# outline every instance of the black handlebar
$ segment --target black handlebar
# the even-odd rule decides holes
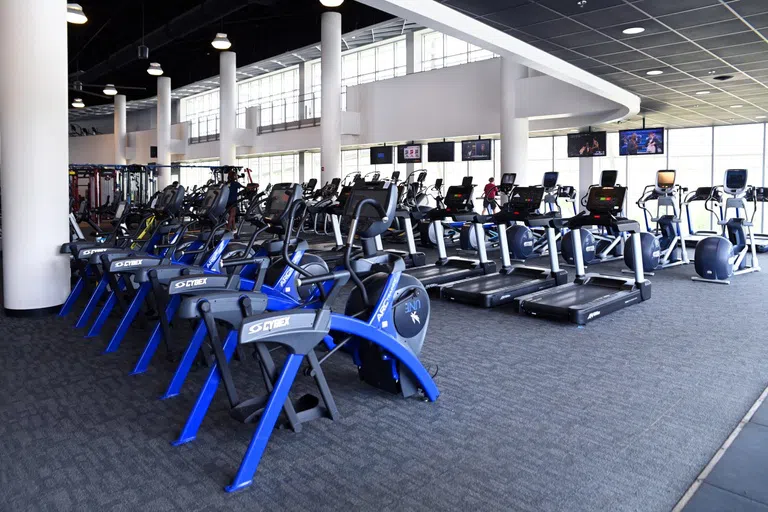
[[[346,270],[340,270],[325,274],[301,278],[297,278],[296,284],[299,286],[311,285],[333,280],[346,282],[350,277],[350,272]]]

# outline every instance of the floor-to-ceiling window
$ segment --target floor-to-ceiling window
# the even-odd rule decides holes
[[[192,142],[198,142],[217,139],[219,132],[219,88],[208,92],[180,99],[180,122],[190,122],[189,137]]]
[[[259,106],[261,115],[260,125],[265,126],[296,121],[299,117],[300,97],[302,93],[299,89],[299,70],[297,66],[244,81],[238,82],[238,97],[237,126],[245,129],[245,112],[248,107]]]
[[[421,59],[421,70],[425,71],[483,60],[496,57],[494,53],[451,36],[439,32],[428,30],[416,35],[421,38],[421,55],[416,57]]]
[[[294,154],[257,156],[247,157],[241,157],[237,159],[237,165],[251,169],[251,177],[254,183],[259,183],[261,188],[265,188],[268,184],[287,183],[293,183],[298,181],[299,177],[298,153],[292,153]]]

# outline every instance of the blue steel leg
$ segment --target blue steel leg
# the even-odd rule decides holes
[[[92,294],[85,308],[82,312],[75,325],[76,328],[81,328],[86,327],[88,321],[95,310],[102,296],[107,289],[108,283],[106,277],[102,277]]]
[[[304,355],[296,354],[290,354],[287,358],[256,429],[251,441],[233,482],[224,488],[228,492],[233,492],[245,488],[251,484],[260,461],[284,404],[287,399],[297,373],[301,365]]]
[[[170,398],[178,395],[204,340],[208,332],[205,323],[202,319],[199,320],[193,336],[182,358],[165,394],[160,399]],[[159,331],[159,323],[157,328]]]
[[[113,335],[104,353],[110,353],[116,351],[124,338],[130,326],[139,312],[142,305],[152,285],[147,282],[140,285],[131,303],[125,313],[117,329]]]
[[[86,335],[86,337],[94,337],[98,335],[107,319],[118,302],[117,294],[115,290],[112,290],[109,295],[96,320]],[[117,283],[118,287],[123,290],[126,289],[126,285],[122,277]]]
[[[214,396],[220,381],[220,373],[218,367],[218,363],[214,362],[209,371],[208,376],[195,404],[178,439],[171,444],[177,446],[186,443],[195,439],[198,430]],[[223,350],[227,361],[230,361],[237,345],[238,334],[235,329],[229,332],[225,341]]]
[[[84,287],[84,278],[80,277],[73,288],[58,314],[59,317],[67,316],[78,299]]]
[[[160,321],[158,321],[148,341],[140,358],[131,374],[133,375],[142,373],[146,371],[159,345],[160,341],[163,336]],[[180,305],[182,296],[180,295],[172,295],[169,300],[164,313],[169,323],[175,315]],[[147,283],[150,287],[152,283]]]

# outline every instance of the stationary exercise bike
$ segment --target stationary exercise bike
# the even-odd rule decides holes
[[[656,175],[656,183],[646,187],[637,204],[643,211],[649,230],[640,234],[643,266],[647,273],[651,275],[653,271],[689,263],[684,231],[681,227],[682,196],[687,191],[675,182],[675,170],[659,170]],[[634,270],[634,250],[633,245],[629,243],[624,254],[624,262],[630,270]],[[656,215],[651,214],[645,203],[655,200],[657,204]],[[650,221],[657,223],[655,228],[652,232],[647,220],[650,215]]]
[[[721,236],[710,236],[700,241],[695,248],[694,265],[698,276],[693,276],[692,280],[697,281],[724,284],[730,284],[730,276],[760,271],[752,226],[757,207],[754,194],[750,194],[754,206],[751,218],[747,220],[747,194],[750,188],[747,184],[748,173],[746,169],[730,169],[725,172],[724,186],[713,187],[709,200],[705,202],[705,206],[716,218],[723,231]],[[720,189],[725,200],[724,214],[720,217],[712,204]],[[728,209],[736,210],[736,216],[728,218]]]

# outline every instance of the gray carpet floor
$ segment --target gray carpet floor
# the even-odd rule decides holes
[[[597,320],[583,328],[517,315],[508,309],[484,310],[433,299],[433,313],[421,360],[438,373],[436,380],[442,394],[436,403],[394,397],[359,383],[354,366],[343,353],[329,360],[324,368],[342,416],[338,421],[319,420],[306,425],[303,432],[275,431],[252,487],[231,495],[221,489],[234,475],[254,428],[229,419],[225,396],[220,390],[195,442],[181,447],[171,446],[200,385],[204,373],[197,370],[179,398],[159,401],[173,366],[159,359],[145,376],[128,376],[147,334],[135,328],[116,354],[100,355],[107,338],[85,339],[71,327],[74,318],[0,319],[0,510],[290,510],[471,510],[560,511],[670,511],[767,384],[768,354],[765,333],[765,291],[768,287],[768,272],[736,277],[730,287],[691,282],[692,266],[664,270],[653,277],[653,299]],[[245,395],[262,391],[255,364],[235,363],[235,379]],[[605,273],[620,272],[620,262],[603,265]]]

